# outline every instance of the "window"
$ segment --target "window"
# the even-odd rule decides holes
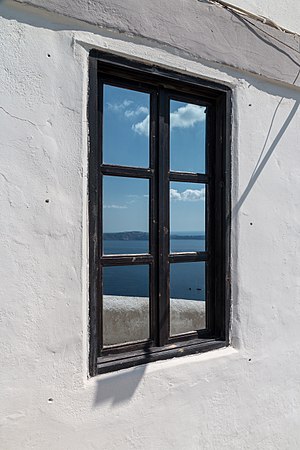
[[[229,209],[228,142],[230,91],[227,87],[149,66],[139,64],[93,51],[90,58],[89,118],[90,128],[89,193],[90,255],[90,371],[91,375],[166,358],[200,352],[226,345],[226,292],[228,288],[228,213]]]

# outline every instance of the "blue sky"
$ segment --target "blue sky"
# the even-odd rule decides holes
[[[104,89],[103,149],[103,159],[105,163],[139,167],[149,167],[149,117],[150,95],[145,93],[130,90],[106,85]],[[105,176],[104,181],[104,232],[133,231],[148,231],[149,180]],[[170,169],[176,171],[182,171],[205,172],[205,108],[197,105],[170,100]],[[205,185],[190,183],[170,183],[170,199],[171,209],[170,220],[171,232],[204,231],[205,197]]]

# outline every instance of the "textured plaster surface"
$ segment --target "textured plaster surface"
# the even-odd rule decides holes
[[[299,21],[300,11],[300,4],[299,0],[282,0],[278,1],[270,0],[230,0],[229,3],[252,12],[253,13],[261,15],[270,19],[274,21],[282,27],[299,34],[300,32],[300,25]]]
[[[17,0],[21,3],[33,5],[68,17],[83,20],[91,24],[130,36],[134,36],[170,47],[176,52],[183,52],[190,57],[224,64],[289,83],[300,85],[299,73],[300,63],[300,37],[287,34],[256,21],[247,19],[205,1],[193,0],[82,0]],[[297,6],[298,14],[291,8],[288,16],[300,17],[299,5]]]
[[[49,17],[13,9],[0,2],[0,225],[1,259],[0,270],[1,324],[0,328],[1,390],[0,441],[4,450],[36,450],[199,449],[300,449],[299,419],[300,413],[300,335],[299,331],[300,301],[299,233],[300,229],[300,135],[299,88],[282,85],[219,65],[209,66],[173,52],[167,47],[141,41],[82,26],[50,22]],[[89,379],[87,375],[88,304],[87,203],[87,69],[88,49],[94,47],[229,84],[233,90],[232,187],[232,302],[231,347],[206,354],[159,362]],[[170,7],[164,21],[173,20]]]

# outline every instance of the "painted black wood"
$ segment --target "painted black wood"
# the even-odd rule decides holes
[[[224,86],[148,65],[141,64],[92,50],[90,57],[89,120],[90,129],[89,188],[90,264],[90,376],[160,359],[205,351],[225,345],[228,339],[230,284],[230,123],[230,89]],[[102,329],[102,266],[145,264],[150,266],[150,340],[103,348]],[[102,157],[103,84],[109,84],[150,93],[150,155],[149,168],[131,167],[103,164]],[[104,175],[149,179],[150,184],[149,199],[149,254],[129,255],[102,255],[102,180]],[[178,336],[170,336],[169,263],[191,262],[206,261],[206,302],[207,320],[206,329]],[[206,106],[206,173],[169,172],[169,106],[171,98]],[[206,187],[206,248],[204,252],[170,253],[169,244],[169,181],[203,183]]]
[[[124,177],[145,178],[147,179],[152,178],[153,174],[153,169],[149,169],[136,167],[114,166],[115,165],[102,164],[100,168],[101,168],[101,173],[104,175],[119,176]]]
[[[149,254],[132,254],[128,255],[126,254],[124,255],[105,255],[100,258],[100,263],[104,266],[116,266],[133,265],[137,265],[153,263],[153,256]]]
[[[98,62],[96,58],[90,58],[89,63],[89,103],[88,108],[89,130],[89,163],[88,167],[89,173],[88,183],[89,193],[88,203],[89,217],[89,314],[89,349],[90,353],[89,364],[89,372],[91,376],[97,374],[97,358],[99,354],[98,338],[101,331],[100,320],[99,302],[98,300],[101,295],[101,291],[99,257],[99,223],[101,207],[99,209],[99,179],[98,168],[100,164],[98,142],[99,144],[99,129],[98,125],[99,117],[99,105],[101,98],[98,94],[97,68]]]
[[[192,340],[189,340],[185,342],[178,342],[177,345],[172,343],[163,347],[148,349],[149,348],[121,354],[119,353],[114,357],[111,355],[105,357],[99,358],[96,371],[99,374],[116,371],[134,366],[145,364],[159,360],[162,360],[194,354],[206,352],[224,347],[224,341],[220,341],[211,339],[196,339]]]
[[[198,183],[202,183],[204,184],[209,182],[209,176],[206,174],[195,173],[177,172],[170,172],[169,177],[170,181],[181,182]]]

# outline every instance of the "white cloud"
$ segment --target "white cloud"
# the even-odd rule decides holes
[[[129,106],[134,102],[130,100],[125,100],[121,103],[107,103],[107,105],[108,109],[114,112],[121,112],[125,110]]]
[[[109,205],[105,205],[102,207],[109,209],[127,209],[127,206],[125,205],[120,205],[113,204]]]
[[[200,190],[186,189],[186,190],[182,192],[178,192],[178,190],[174,189],[170,189],[170,199],[173,200],[188,202],[193,201],[197,201],[204,200],[205,198],[205,190],[204,188]]]
[[[173,200],[181,200],[181,193],[180,193],[176,190],[174,189],[170,189],[170,199]]]
[[[143,121],[140,122],[132,125],[132,130],[138,134],[141,135],[148,136],[149,134],[149,114],[148,114]]]
[[[202,121],[205,119],[205,115],[203,107],[196,105],[191,104],[187,104],[179,108],[175,111],[170,114],[170,124],[171,128],[186,128],[193,127],[197,123]]]
[[[179,108],[175,111],[170,114],[170,124],[171,128],[186,128],[193,127],[195,124],[205,120],[205,115],[204,108],[198,105],[188,104]],[[143,121],[137,123],[132,126],[133,131],[141,135],[148,136],[149,134],[149,113]]]
[[[132,109],[128,109],[128,107],[135,103],[131,100],[125,100],[121,103],[107,103],[108,110],[109,110],[115,113],[120,113],[124,114],[126,118],[131,119],[135,118],[141,115],[142,114],[149,114],[149,110],[147,107],[143,106],[137,106],[136,108]]]
[[[148,108],[144,106],[140,106],[135,109],[131,109],[125,110],[125,116],[128,118],[136,117],[140,115],[141,114],[148,114],[149,112]]]

